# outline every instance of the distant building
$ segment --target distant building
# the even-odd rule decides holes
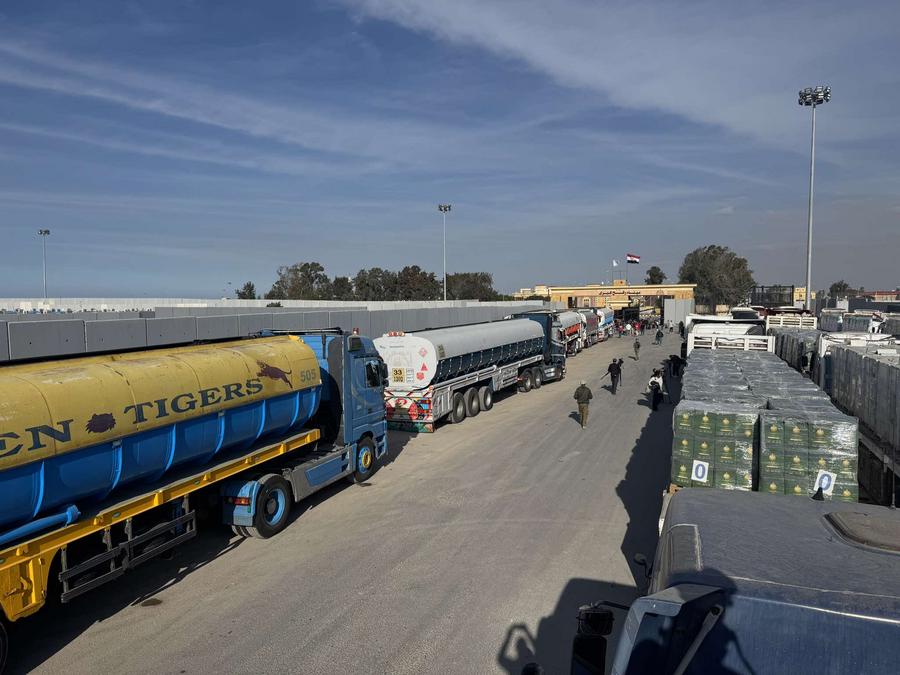
[[[608,307],[612,309],[619,309],[629,306],[655,305],[661,303],[661,299],[693,300],[696,284],[666,284],[654,285],[638,284],[626,285],[624,280],[614,280],[612,285],[557,286],[539,285],[532,288],[524,288],[513,294],[515,299],[521,300],[533,295],[542,295],[571,308],[592,307]]]
[[[807,288],[803,286],[785,285],[770,285],[768,286],[755,286],[750,293],[749,303],[751,306],[774,307],[803,305],[806,301]],[[810,299],[815,299],[815,292],[813,292]]]
[[[860,297],[870,298],[874,302],[887,302],[900,301],[900,291],[896,290],[888,290],[866,291],[860,294]]]

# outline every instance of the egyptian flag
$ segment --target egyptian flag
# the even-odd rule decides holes
[[[626,256],[626,260],[628,264],[639,264],[640,262],[640,256],[632,254],[627,254]]]

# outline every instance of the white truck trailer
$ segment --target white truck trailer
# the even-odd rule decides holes
[[[385,390],[386,415],[389,428],[433,432],[437,422],[446,417],[454,424],[492,409],[494,392],[516,385],[523,393],[539,387],[545,382],[564,378],[567,343],[560,339],[561,331],[553,313],[536,312],[505,320],[407,333],[391,332],[375,340],[375,346],[388,368],[388,384]],[[576,318],[578,328],[581,318]]]

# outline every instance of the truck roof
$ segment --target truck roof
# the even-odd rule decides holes
[[[667,560],[658,560],[656,586],[661,589],[685,582],[727,587],[738,595],[841,613],[900,620],[900,513],[884,507],[747,492],[697,488],[681,490],[672,497],[665,518],[662,536],[667,538]]]

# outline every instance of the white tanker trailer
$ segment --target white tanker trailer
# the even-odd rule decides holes
[[[565,345],[557,339],[557,329],[549,314],[536,314],[528,317],[408,333],[392,332],[374,340],[375,346],[388,368],[388,382],[385,392],[386,417],[390,428],[431,432],[437,421],[445,417],[453,424],[492,408],[494,392],[515,385],[525,392],[541,386],[544,382],[563,378],[565,371]]]
[[[600,319],[593,309],[582,309],[576,311],[582,316],[582,329],[583,333],[582,348],[587,348],[601,341]]]

